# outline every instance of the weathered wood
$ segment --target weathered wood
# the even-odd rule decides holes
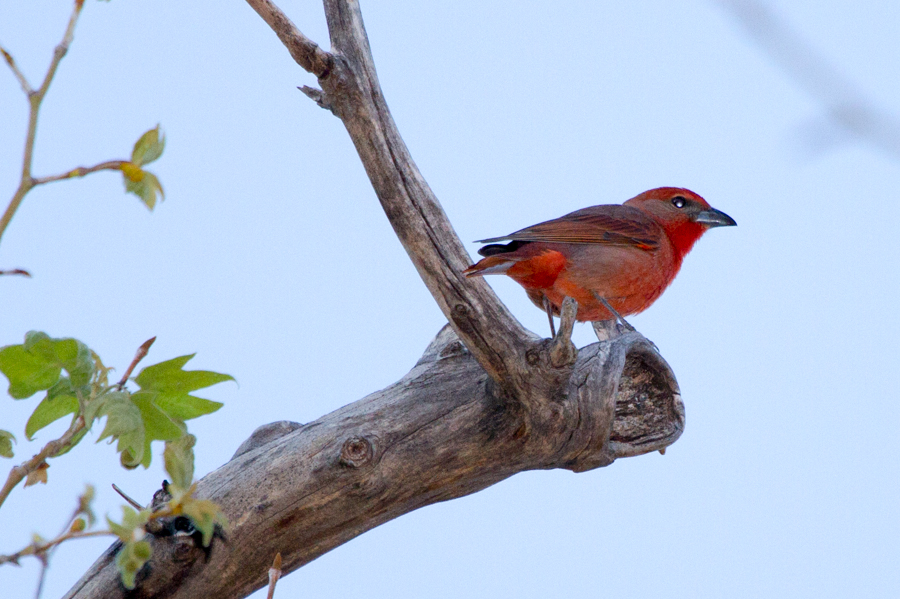
[[[200,481],[198,494],[221,504],[231,524],[225,542],[215,542],[208,558],[187,536],[152,538],[154,557],[138,578],[138,589],[127,595],[116,577],[113,546],[65,597],[73,599],[129,597],[240,598],[265,585],[273,554],[281,552],[284,572],[293,571],[324,553],[379,524],[426,505],[470,494],[524,470],[558,468],[582,471],[607,465],[617,458],[654,451],[675,442],[683,429],[683,407],[670,369],[643,337],[633,333],[581,349],[566,391],[548,400],[540,412],[526,412],[503,396],[449,327],[444,328],[409,374],[391,386],[308,424],[276,423],[260,436],[273,438],[256,447],[246,447],[228,463]]]

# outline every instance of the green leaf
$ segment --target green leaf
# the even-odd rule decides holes
[[[234,379],[230,375],[207,371],[184,371],[183,366],[196,354],[192,354],[172,359],[143,369],[134,380],[144,390],[157,391],[155,403],[171,417],[178,420],[187,420],[211,413],[219,409],[223,404],[190,395],[190,392]]]
[[[27,421],[25,431],[27,439],[32,440],[36,432],[59,419],[71,414],[76,414],[79,409],[78,399],[72,394],[61,393],[55,394],[49,393],[37,407]],[[68,378],[62,378],[54,389],[64,382],[71,384]]]
[[[194,471],[194,457],[193,448],[197,440],[192,434],[186,434],[178,439],[166,442],[163,456],[164,456],[165,469],[171,478],[174,486],[184,490],[189,489],[193,481]]]
[[[12,447],[12,443],[17,440],[13,434],[5,430],[0,429],[0,456],[8,458],[12,458],[14,455]]]
[[[156,404],[163,410],[173,418],[183,421],[199,417],[216,411],[224,405],[222,403],[201,398],[186,394],[160,393],[156,399]]]
[[[133,149],[131,161],[138,166],[142,166],[151,163],[159,158],[163,152],[165,145],[165,137],[161,133],[159,125],[156,127],[145,132],[135,144]]]
[[[16,399],[24,399],[39,391],[51,388],[59,380],[62,369],[66,369],[75,384],[80,386],[87,383],[93,371],[93,362],[90,351],[83,343],[71,338],[53,339],[44,333],[32,331],[26,334],[24,344],[6,346],[0,349],[0,370],[9,380],[9,394]]]
[[[138,196],[151,212],[156,204],[158,194],[161,199],[165,199],[164,191],[157,177],[149,172],[136,167],[136,172],[130,172],[126,173],[123,166],[124,180],[127,192],[133,193]]]
[[[94,359],[95,354],[84,344],[75,339],[77,350],[74,360],[67,362],[64,366],[65,370],[69,373],[69,377],[73,386],[78,388],[89,384],[94,373],[96,365]]]
[[[123,391],[109,392],[103,396],[103,403],[97,411],[97,417],[106,416],[106,424],[97,442],[109,437],[118,441],[117,451],[123,454],[122,458],[123,466],[134,468],[143,461],[144,455],[146,432],[141,410],[129,393]]]
[[[223,404],[190,395],[190,392],[222,382],[235,379],[229,375],[206,371],[186,371],[182,368],[193,356],[193,354],[176,358],[144,368],[134,380],[142,389],[134,394],[133,399],[141,408],[147,432],[145,443],[145,450],[141,464],[148,467],[151,457],[149,445],[152,440],[174,441],[186,433],[184,421],[218,410]],[[193,469],[191,465],[191,479]]]
[[[132,397],[133,402],[138,406],[145,429],[145,435],[143,451],[141,457],[134,462],[149,468],[152,456],[150,445],[153,440],[171,441],[179,438],[185,434],[186,428],[182,422],[175,421],[157,406],[154,401],[156,393],[142,390],[135,393]]]
[[[186,371],[181,368],[197,354],[191,354],[172,359],[144,368],[134,380],[143,388],[161,391],[177,391],[185,393],[214,385],[224,381],[235,380],[230,375],[207,371]]]

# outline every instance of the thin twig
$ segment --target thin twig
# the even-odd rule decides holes
[[[39,575],[38,583],[35,594],[35,599],[40,599],[42,592],[44,583],[49,565],[50,557],[58,545],[49,547],[45,552],[34,554],[41,563],[41,567]],[[79,516],[84,511],[82,510],[83,504],[80,500],[72,514],[67,520],[62,530],[57,536],[58,538],[63,536],[67,533],[71,531],[72,524]]]
[[[11,563],[18,565],[20,559],[31,555],[43,560],[47,557],[49,552],[65,541],[84,538],[104,536],[117,536],[111,530],[107,529],[92,531],[78,531],[72,530],[71,523],[74,517],[69,519],[69,525],[54,539],[40,543],[33,543],[15,553],[7,555],[0,555],[0,565]],[[172,516],[175,512],[171,506],[166,506],[151,513],[148,517],[148,522],[163,518]],[[76,510],[75,516],[79,514],[81,510]]]
[[[86,176],[91,173],[106,170],[120,170],[123,165],[128,164],[128,161],[122,160],[107,161],[90,167],[78,167],[62,174],[33,178],[32,181],[32,187],[52,182]]]
[[[280,552],[277,552],[272,565],[268,572],[269,580],[269,584],[267,596],[267,599],[273,599],[276,585],[282,574],[282,557]]]
[[[149,349],[154,342],[156,338],[155,336],[144,342],[138,349],[135,356],[122,378],[117,384],[118,390],[122,390],[131,374],[137,365],[148,353]]]
[[[7,563],[13,563],[18,565],[20,559],[31,555],[38,556],[44,554],[49,550],[65,541],[77,539],[104,536],[115,536],[111,530],[103,530],[75,532],[68,531],[54,539],[38,544],[32,544],[13,554],[7,555],[0,555],[0,565]]]
[[[49,442],[42,448],[40,452],[25,462],[12,468],[5,483],[0,491],[0,507],[4,503],[11,492],[24,478],[41,467],[47,458],[54,456],[67,447],[68,443],[86,426],[82,415],[75,417],[66,432],[59,438]]]
[[[25,196],[35,185],[31,172],[36,133],[38,115],[41,103],[55,74],[60,62],[67,52],[73,38],[74,29],[83,6],[84,0],[75,0],[74,7],[62,40],[55,48],[49,68],[39,89],[35,90],[26,89],[30,107],[21,174],[20,183],[7,208],[0,218],[0,240]],[[7,61],[11,61],[11,55]]]
[[[35,594],[35,599],[40,599],[42,592],[47,570],[49,565],[49,554],[37,554],[36,556],[41,563],[41,568]]]
[[[0,44],[0,54],[2,54],[6,62],[19,82],[26,96],[30,96],[33,92],[31,87],[25,76],[18,67],[12,55]]]
[[[17,268],[16,269],[0,270],[0,276],[11,275],[19,275],[24,276],[30,278],[31,276],[30,272],[26,270]]]
[[[139,511],[146,508],[122,491],[116,484],[112,484],[112,488],[124,499],[133,507]]]

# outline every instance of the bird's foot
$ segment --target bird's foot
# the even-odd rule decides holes
[[[645,337],[617,313],[617,318],[600,321],[592,321],[592,326],[600,342],[607,341],[615,338],[624,333],[629,333],[633,332],[642,337],[649,343],[657,353],[660,353],[657,345]],[[615,310],[607,305],[611,312],[616,314]]]
[[[617,311],[613,307],[606,299],[595,292],[593,294],[597,300],[601,302],[606,309],[614,316],[614,322],[624,328],[625,332],[636,332],[636,329]],[[595,331],[597,331],[597,327],[595,326]]]

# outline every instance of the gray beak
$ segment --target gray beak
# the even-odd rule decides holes
[[[705,225],[709,228],[723,226],[736,226],[737,224],[735,220],[723,212],[713,208],[697,213],[693,220],[698,223]]]

